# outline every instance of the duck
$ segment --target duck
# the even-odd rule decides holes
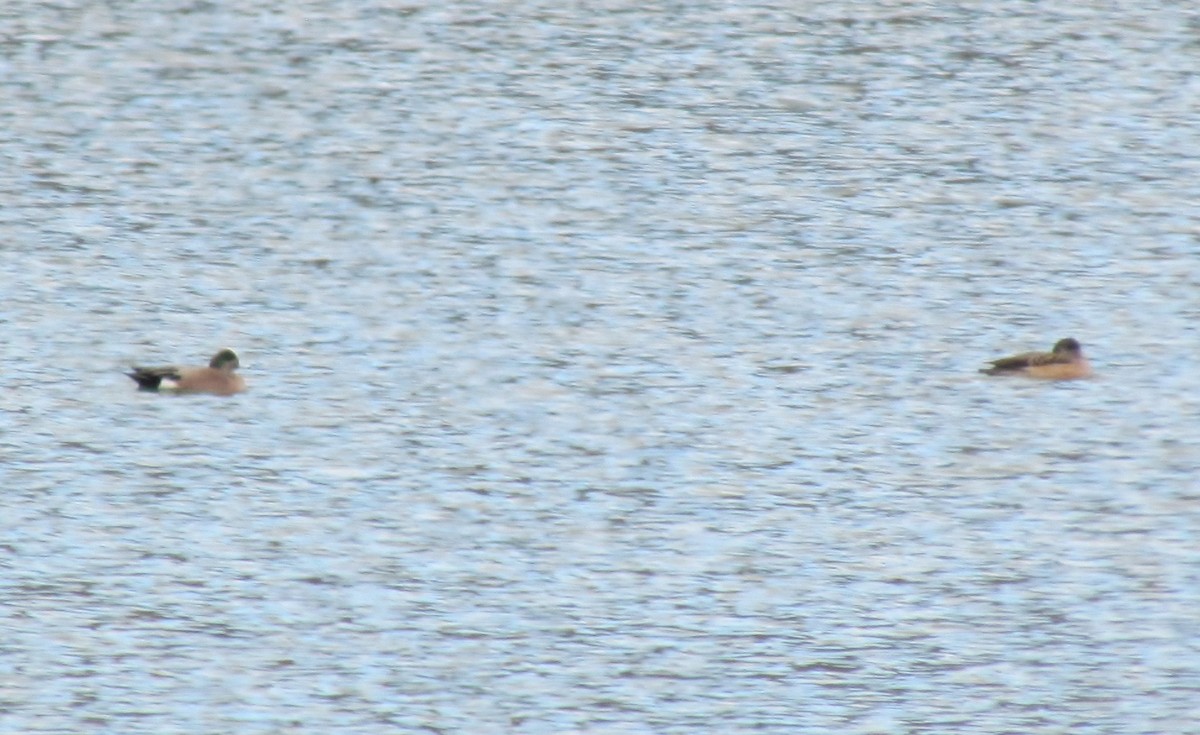
[[[1075,338],[1064,338],[1055,343],[1050,352],[1026,352],[990,361],[991,367],[981,369],[980,372],[989,375],[1020,375],[1033,378],[1056,380],[1066,380],[1087,378],[1092,376],[1090,364],[1084,355],[1080,344]]]
[[[235,350],[224,348],[215,353],[207,366],[168,366],[150,367],[132,366],[132,372],[125,373],[136,382],[140,390],[167,393],[204,393],[222,396],[230,396],[245,390],[246,386],[244,378],[234,372],[241,365]]]

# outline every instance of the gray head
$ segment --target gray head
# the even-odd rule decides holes
[[[225,348],[215,354],[212,358],[209,364],[211,368],[231,371],[241,366],[237,354],[231,349]]]
[[[1054,354],[1063,354],[1077,356],[1082,353],[1081,345],[1075,338],[1065,338],[1058,341],[1054,346],[1052,350]]]

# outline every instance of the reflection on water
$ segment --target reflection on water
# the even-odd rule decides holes
[[[1197,375],[1183,358],[1195,343],[1195,151],[1188,22],[1178,9],[1052,11],[1020,2],[979,10],[869,3],[782,7],[363,6],[324,0],[297,11],[192,5],[61,5],[3,9],[0,231],[6,388],[0,395],[8,526],[0,719],[11,732],[676,732],[889,732],[1182,731],[1196,721],[1196,472]],[[140,395],[120,372],[127,364],[201,357],[226,344],[238,348],[251,391],[234,399]],[[986,379],[974,372],[989,358],[1071,334],[1083,341],[1100,377],[1068,384]]]

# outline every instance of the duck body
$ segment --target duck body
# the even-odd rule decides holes
[[[1065,338],[1058,341],[1050,352],[1026,352],[990,361],[990,367],[979,370],[984,374],[993,375],[1020,375],[1033,378],[1056,380],[1081,379],[1093,376],[1090,365],[1083,353],[1080,343],[1072,338]]]
[[[227,348],[219,351],[212,358],[208,366],[166,366],[152,367],[134,366],[127,375],[137,383],[140,390],[167,393],[204,393],[227,396],[242,392],[246,387],[245,380],[234,372],[240,365],[237,353]]]

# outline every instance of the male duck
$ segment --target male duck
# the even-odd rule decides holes
[[[206,393],[224,396],[232,395],[245,390],[245,380],[234,372],[239,366],[239,358],[232,349],[225,348],[215,354],[207,367],[198,366],[188,367],[167,366],[157,367],[134,367],[127,375],[137,382],[140,390],[178,393]]]

